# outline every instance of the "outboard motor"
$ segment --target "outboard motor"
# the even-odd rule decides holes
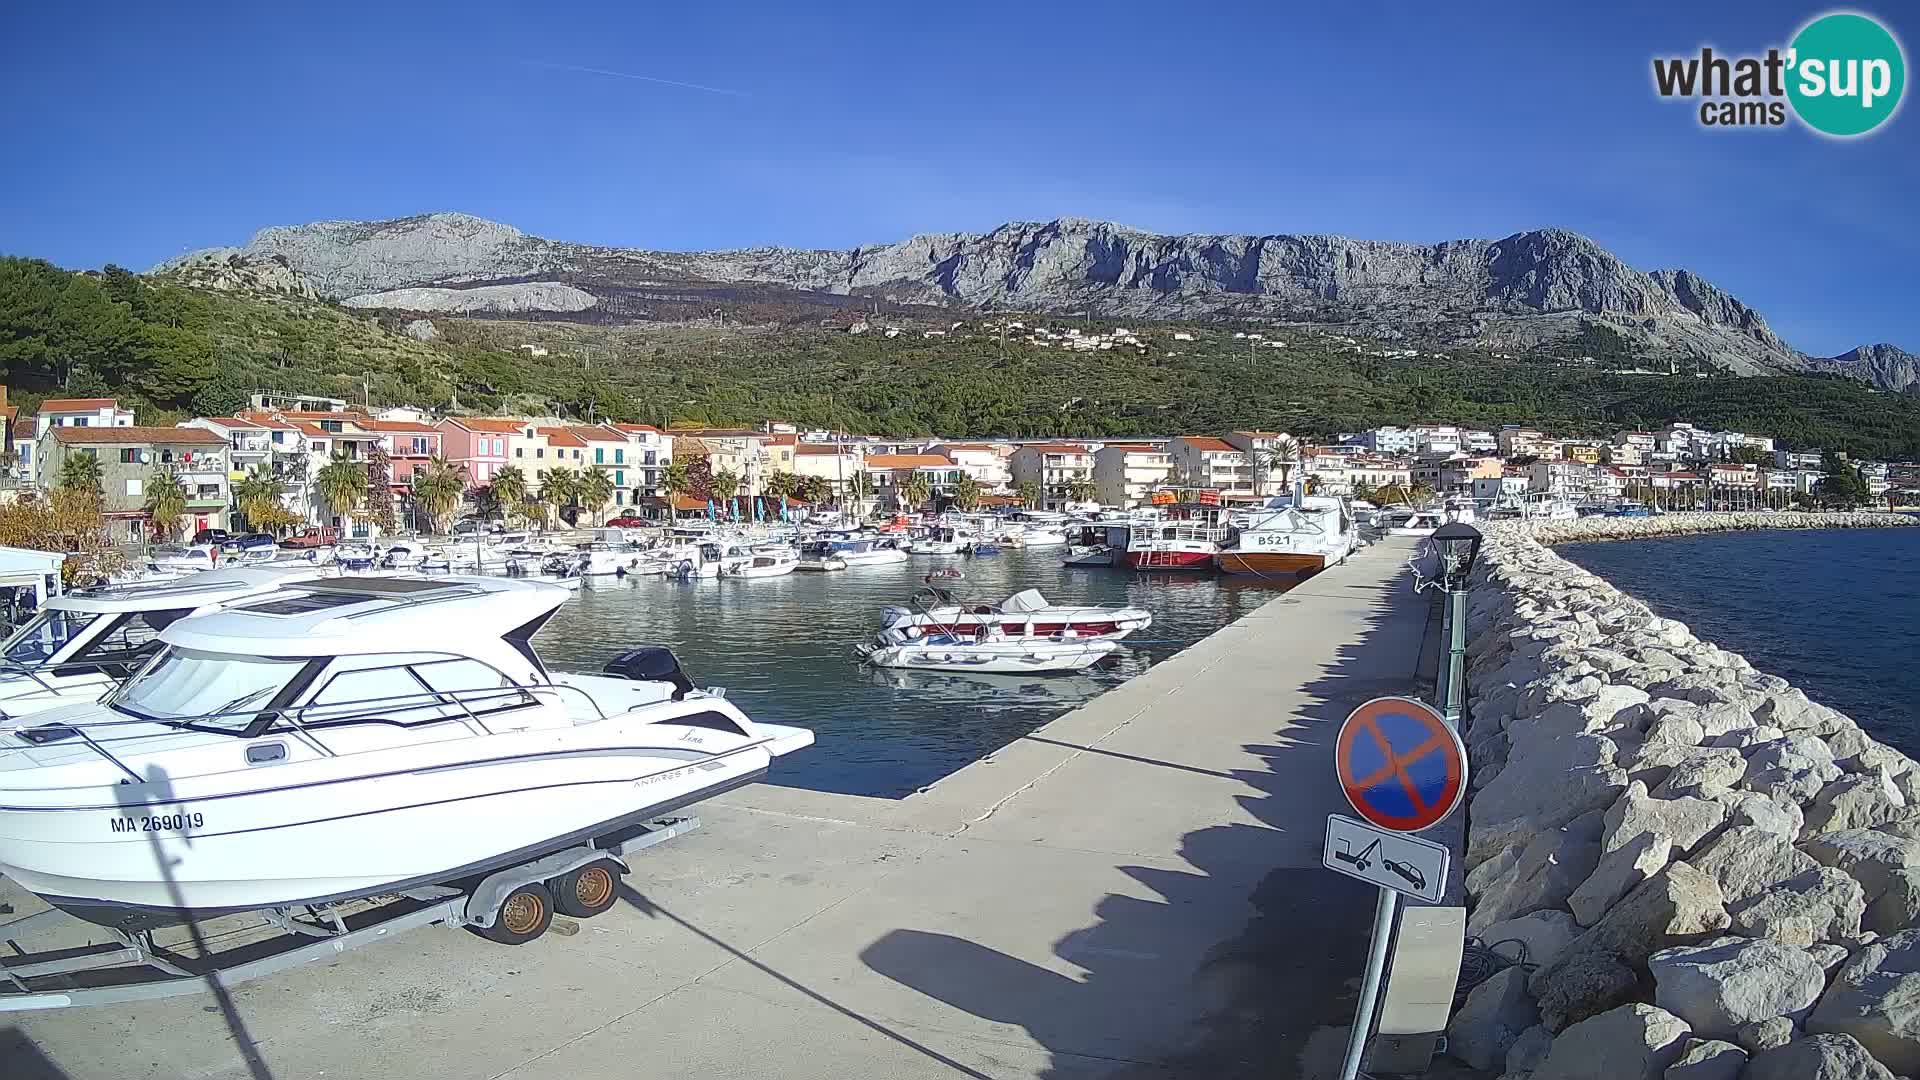
[[[675,687],[671,700],[683,700],[686,694],[697,688],[684,671],[670,648],[663,645],[644,645],[615,656],[602,667],[604,673],[636,681],[667,682]]]

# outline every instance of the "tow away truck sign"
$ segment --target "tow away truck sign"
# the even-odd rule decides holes
[[[1441,903],[1445,887],[1450,852],[1444,846],[1403,833],[1384,830],[1354,818],[1333,814],[1328,816],[1323,865],[1337,872],[1432,903]]]

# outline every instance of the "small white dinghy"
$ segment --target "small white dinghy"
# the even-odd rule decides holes
[[[1013,673],[1082,671],[1118,649],[1117,641],[1085,639],[1072,636],[1008,638],[995,627],[984,634],[927,634],[916,625],[902,628],[885,630],[857,649],[869,663],[885,667],[954,672]]]

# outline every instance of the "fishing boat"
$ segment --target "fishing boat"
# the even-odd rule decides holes
[[[529,641],[567,596],[544,584],[476,577],[317,580],[173,623],[161,633],[161,648],[145,666],[102,701],[0,722],[0,873],[69,914],[123,928],[165,924],[195,915],[315,904],[448,885],[466,887],[492,872],[585,844],[613,848],[650,819],[764,777],[773,759],[812,744],[807,729],[756,724],[718,692],[698,691],[665,647],[641,647],[622,654],[593,676],[547,669]]]
[[[1166,508],[1166,515],[1160,521],[1135,525],[1129,532],[1127,547],[1122,557],[1125,566],[1138,571],[1205,571],[1213,569],[1213,560],[1226,536],[1223,509],[1217,505],[1195,504]]]
[[[1045,638],[1067,633],[1084,640],[1118,640],[1153,623],[1152,613],[1141,608],[1053,605],[1036,589],[1023,590],[997,603],[972,603],[958,599],[944,584],[958,579],[946,576],[939,585],[931,574],[905,605],[882,608],[882,630],[897,630],[914,627],[927,634],[955,633],[972,634],[990,626],[1009,636]]]
[[[1302,495],[1273,497],[1248,516],[1243,524],[1229,529],[1225,546],[1214,557],[1215,566],[1224,573],[1290,580],[1307,577],[1345,560],[1354,548],[1353,522],[1341,500],[1332,497]]]
[[[926,632],[916,625],[882,631],[871,641],[856,647],[867,662],[883,667],[949,672],[1002,673],[1032,673],[1080,671],[1111,654],[1119,645],[1113,640],[1085,640],[1066,635],[1051,638],[1011,637],[985,626],[977,633],[954,634]]]

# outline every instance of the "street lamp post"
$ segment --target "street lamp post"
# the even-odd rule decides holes
[[[1483,541],[1482,533],[1470,526],[1456,522],[1439,527],[1432,536],[1432,544],[1439,561],[1438,575],[1445,600],[1446,639],[1449,644],[1448,654],[1438,673],[1436,695],[1447,722],[1457,729],[1464,709],[1465,688],[1464,683],[1468,581]]]

